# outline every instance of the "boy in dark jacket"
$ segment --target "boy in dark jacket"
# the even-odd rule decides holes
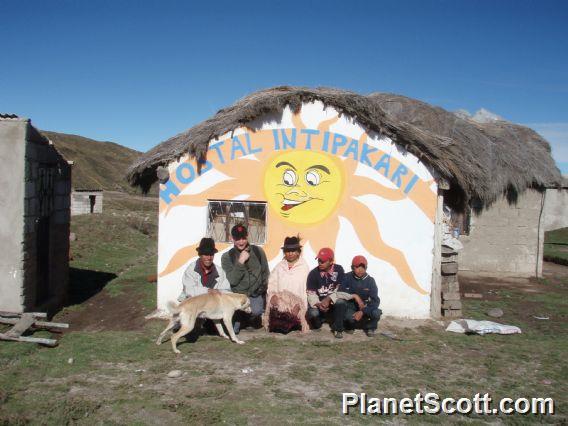
[[[318,261],[318,267],[314,268],[308,275],[306,284],[308,304],[308,318],[311,324],[313,330],[319,330],[327,314],[333,312],[333,307],[337,297],[337,290],[344,277],[344,270],[342,266],[334,263],[334,251],[330,248],[321,248],[316,258]]]
[[[346,274],[338,290],[334,311],[334,329],[336,338],[342,338],[345,324],[347,322],[347,330],[353,330],[357,322],[361,323],[368,337],[375,336],[378,322],[382,313],[379,308],[380,300],[378,296],[378,289],[374,279],[366,273],[367,267],[367,259],[363,256],[355,256],[352,261],[351,273]]]

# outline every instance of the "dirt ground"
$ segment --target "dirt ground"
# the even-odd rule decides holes
[[[111,295],[107,292],[101,291],[89,299],[80,311],[65,312],[57,317],[58,321],[66,322],[70,324],[68,332],[81,331],[130,331],[143,330],[147,321],[154,321],[165,326],[166,322],[162,319],[144,319],[151,313],[133,297],[126,287],[124,292],[117,295]],[[561,293],[561,289],[553,285],[568,280],[568,267],[544,261],[543,272],[546,282],[524,278],[498,278],[487,276],[481,276],[461,271],[459,277],[460,289],[461,293],[473,293],[481,295],[480,300],[498,300],[502,297],[501,292],[505,290],[516,290],[527,294],[527,299],[521,302],[529,322],[540,322],[535,317],[541,318],[546,317],[546,313],[535,310],[535,304],[530,299],[530,294],[543,294],[549,292],[556,292]],[[378,331],[386,338],[397,339],[402,330],[423,327],[434,329],[441,329],[449,321],[417,320],[383,317],[380,322]],[[291,338],[305,341],[334,339],[329,329],[324,327],[321,333],[313,333],[303,334],[299,332],[293,332],[285,336],[273,333],[267,333],[262,330],[242,333],[242,340],[271,336],[281,340]],[[350,338],[365,340],[366,336],[359,330]]]

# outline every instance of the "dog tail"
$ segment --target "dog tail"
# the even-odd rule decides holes
[[[167,303],[167,307],[169,311],[173,314],[178,314],[180,311],[179,306],[180,305],[172,301],[170,301]]]

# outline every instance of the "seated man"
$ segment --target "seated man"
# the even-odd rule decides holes
[[[335,338],[343,338],[344,325],[347,324],[346,332],[351,332],[355,327],[356,323],[360,323],[368,336],[371,337],[375,335],[378,322],[382,313],[379,308],[380,300],[378,296],[378,290],[374,279],[366,273],[367,267],[367,259],[363,256],[355,256],[352,261],[352,272],[346,275],[338,290],[334,313],[334,322]]]
[[[218,251],[212,238],[202,238],[199,245],[196,249],[199,257],[198,259],[190,263],[184,272],[182,279],[183,289],[177,300],[180,302],[190,297],[194,297],[202,294],[218,292],[231,292],[230,285],[223,270],[213,263],[215,253]],[[207,330],[214,332],[215,328],[209,320],[206,323]],[[202,320],[200,320],[198,325],[194,329],[198,335],[201,332]],[[179,325],[176,325],[175,330],[179,329]]]
[[[267,299],[267,308],[263,318],[263,326],[269,331],[274,332],[287,333],[295,329],[299,329],[306,333],[309,329],[306,319],[307,306],[306,289],[306,281],[309,271],[309,266],[301,255],[302,248],[299,237],[286,237],[282,249],[285,258],[275,266],[270,275],[268,284]]]
[[[215,253],[218,251],[212,238],[202,238],[198,247],[197,246],[198,259],[188,265],[183,275],[182,281],[183,287],[182,292],[178,298],[179,303],[187,298],[211,292],[223,291],[230,292],[230,285],[223,270],[217,267],[213,262]]]
[[[326,315],[332,311],[337,296],[336,292],[339,285],[342,281],[344,276],[344,270],[342,266],[334,263],[334,251],[330,248],[321,248],[316,258],[318,261],[318,267],[314,268],[308,275],[307,282],[308,315],[313,331],[319,331]]]
[[[238,335],[242,321],[249,321],[249,328],[260,328],[264,308],[265,298],[270,271],[264,250],[260,247],[249,244],[247,228],[242,224],[237,224],[231,230],[231,235],[234,246],[228,251],[223,254],[221,260],[222,267],[226,274],[232,291],[236,293],[248,295],[252,312],[248,315],[241,311],[236,313],[234,321],[234,331]]]

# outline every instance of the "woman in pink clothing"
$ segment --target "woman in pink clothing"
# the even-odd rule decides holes
[[[276,265],[270,274],[267,293],[267,307],[263,319],[263,326],[269,331],[287,333],[295,329],[299,329],[303,332],[308,332],[309,328],[306,318],[307,307],[306,282],[309,271],[309,266],[301,256],[301,247],[299,237],[286,237],[282,248],[284,255],[284,259]]]

